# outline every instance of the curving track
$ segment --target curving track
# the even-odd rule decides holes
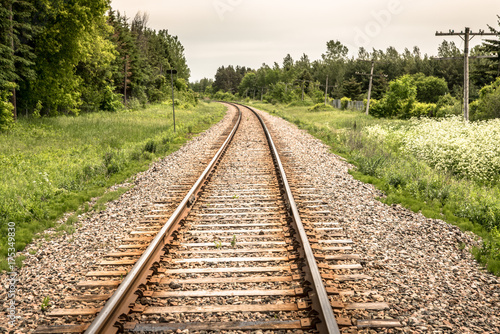
[[[295,180],[290,187],[277,149],[262,119],[250,108],[229,104],[228,108],[238,108],[240,112],[218,151],[190,190],[186,189],[189,181],[179,186],[178,194],[184,196],[178,208],[168,207],[169,200],[156,204],[158,209],[145,218],[143,230],[137,231],[117,253],[110,254],[101,264],[106,268],[87,274],[92,279],[84,285],[97,288],[94,293],[67,297],[81,304],[68,309],[53,310],[52,317],[64,317],[66,325],[39,327],[37,333],[77,332],[96,333],[192,331],[239,331],[243,330],[302,331],[326,333],[354,332],[357,327],[393,327],[399,324],[393,320],[376,320],[377,312],[388,307],[384,302],[342,303],[338,296],[372,293],[340,290],[337,281],[352,281],[368,278],[350,272],[360,268],[359,255],[351,253],[350,241],[336,223],[328,220],[327,212],[320,210],[314,189],[307,188],[306,180]],[[353,310],[374,310],[370,318],[353,323]],[[289,166],[291,173],[296,175],[301,166]],[[293,194],[299,197],[297,207]],[[112,297],[109,289],[115,289]]]

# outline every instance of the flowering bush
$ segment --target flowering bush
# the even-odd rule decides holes
[[[464,122],[461,117],[457,116],[438,120],[430,119],[413,119],[405,126],[394,127],[377,125],[366,128],[368,136],[379,141],[392,142],[395,146],[399,146],[402,151],[424,161],[434,168],[482,183],[493,183],[500,180],[500,131],[500,119],[477,122]]]

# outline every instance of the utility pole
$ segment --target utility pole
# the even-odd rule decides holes
[[[173,69],[165,71],[167,74],[171,74],[171,78],[172,96],[172,100],[173,114],[173,118],[174,134],[176,131],[175,114],[175,107],[174,94],[173,79],[173,75],[176,74],[177,74],[177,70]]]
[[[467,122],[469,119],[469,58],[494,58],[497,56],[483,56],[469,57],[469,44],[472,39],[476,36],[493,36],[497,34],[493,33],[487,33],[480,29],[478,33],[471,32],[470,28],[466,27],[464,33],[463,31],[454,33],[454,30],[451,30],[447,33],[440,32],[436,32],[436,36],[459,36],[464,42],[464,57],[463,55],[464,63],[464,118]],[[441,60],[450,59],[460,59],[455,57],[445,57],[443,58],[432,58],[435,59]]]
[[[337,87],[337,85],[328,85],[329,81],[329,77],[327,75],[325,90],[325,105],[327,105],[327,99],[328,93],[328,89],[331,88]],[[319,87],[323,86],[324,85],[319,85]]]
[[[129,56],[127,55],[125,56],[124,73],[124,102],[125,108],[127,105],[127,86],[128,72],[128,68],[127,68]]]
[[[371,69],[370,73],[369,86],[367,100],[366,115],[369,115],[369,107],[370,103],[371,93],[373,83],[373,79],[374,67],[375,63],[373,60],[371,63]]]
[[[384,74],[378,75],[374,75],[374,72],[375,60],[371,60],[371,67],[370,74],[357,72],[354,74],[362,75],[366,75],[370,77],[369,82],[369,86],[367,99],[366,114],[367,115],[369,115],[369,108],[370,104],[371,94],[373,83],[373,77],[376,76],[382,77],[386,77],[388,76]],[[361,60],[364,61],[369,61],[367,60]]]
[[[325,107],[327,104],[328,84],[328,74],[326,78],[325,94]]]

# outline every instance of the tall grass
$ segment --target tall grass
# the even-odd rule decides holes
[[[465,125],[460,122],[445,120],[443,124],[436,124],[436,121],[406,121],[374,118],[357,111],[327,111],[311,112],[305,107],[278,107],[266,104],[253,103],[259,108],[291,121],[331,146],[334,152],[344,157],[357,166],[357,170],[350,172],[357,178],[365,182],[372,183],[387,194],[387,198],[381,200],[389,204],[399,203],[417,212],[421,212],[428,217],[440,219],[459,226],[462,230],[471,231],[484,238],[482,248],[472,249],[476,259],[486,266],[490,272],[500,276],[500,187],[498,180],[500,170],[496,167],[499,159],[498,140],[485,140],[498,134],[498,121]],[[444,166],[460,166],[460,168],[448,168]],[[473,131],[474,135],[468,134],[467,131]],[[482,159],[487,155],[490,159]]]
[[[151,106],[144,110],[128,111],[117,113],[97,113],[85,114],[78,117],[63,116],[50,118],[26,119],[21,118],[9,132],[0,133],[0,231],[0,261],[5,259],[7,251],[7,222],[16,222],[16,249],[21,251],[36,233],[54,225],[54,221],[60,217],[64,212],[76,210],[80,205],[91,198],[102,194],[111,185],[123,181],[132,175],[147,168],[151,161],[176,150],[194,133],[201,132],[222,118],[224,114],[224,107],[218,104],[201,103],[191,110],[176,110],[176,124],[177,130],[174,134],[171,108],[164,105]],[[0,269],[6,269],[4,261],[0,265]]]

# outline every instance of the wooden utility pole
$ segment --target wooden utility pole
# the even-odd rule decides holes
[[[373,83],[373,77],[376,76],[382,77],[386,77],[388,76],[384,74],[378,75],[374,75],[374,70],[375,60],[371,60],[371,67],[370,74],[357,72],[354,74],[362,75],[366,75],[370,77],[369,82],[369,86],[367,99],[366,114],[367,115],[369,115],[369,110],[370,104],[371,94]],[[367,60],[362,60],[365,61],[369,61]]]
[[[173,121],[174,133],[176,132],[175,111],[175,105],[174,92],[173,75],[176,74],[177,74],[177,70],[173,69],[170,69],[166,71],[166,73],[171,75],[171,80],[172,98],[173,117]]]
[[[129,59],[128,55],[125,56],[124,73],[124,105],[126,108],[127,104],[127,88],[128,70],[128,59]]]
[[[328,74],[326,78],[325,94],[325,107],[327,104],[328,88]]]
[[[464,42],[464,57],[463,55],[464,63],[464,118],[467,122],[469,119],[469,58],[494,58],[497,56],[483,56],[469,57],[469,46],[470,40],[476,36],[490,36],[497,35],[494,33],[487,33],[480,29],[478,33],[471,32],[470,28],[466,26],[465,31],[457,32],[455,34],[454,30],[451,30],[447,33],[440,32],[436,32],[436,36],[459,36]],[[443,58],[432,58],[435,59],[441,60],[450,59],[460,59],[455,57],[445,57]]]
[[[337,87],[337,85],[328,85],[329,81],[329,77],[327,75],[325,90],[325,105],[327,105],[328,89],[331,88]],[[321,86],[323,85],[318,85]]]
[[[369,86],[367,100],[366,115],[369,115],[369,107],[370,103],[372,86],[373,82],[373,78],[374,68],[375,63],[373,60],[371,63],[371,69],[370,73]]]

